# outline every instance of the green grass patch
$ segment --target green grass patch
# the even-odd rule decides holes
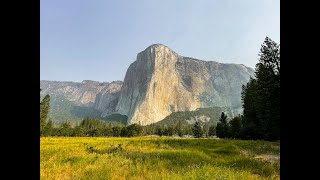
[[[40,138],[40,173],[41,179],[280,179],[280,142],[233,140],[209,139],[157,138],[146,137],[126,138],[90,138],[86,137],[76,138],[57,138],[50,137],[46,138]]]

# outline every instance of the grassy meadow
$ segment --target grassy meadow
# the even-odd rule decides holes
[[[42,180],[49,179],[69,180],[80,179],[86,180],[91,179],[95,180],[99,179],[103,180],[110,179],[120,180],[125,179],[168,179],[172,180],[179,179],[269,179],[280,179],[280,142],[255,141],[237,140],[209,139],[177,138],[161,137],[163,138],[151,137],[119,138],[70,137],[42,137],[40,140],[40,175]]]

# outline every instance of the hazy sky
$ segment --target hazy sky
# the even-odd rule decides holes
[[[226,63],[244,64],[253,68],[258,61],[258,52],[266,35],[276,42],[280,44],[280,0],[144,0],[41,0],[40,13],[40,37],[41,67],[40,74],[41,80],[48,80],[71,81],[94,80],[104,82],[110,82],[116,80],[123,80],[127,69],[131,63],[135,61],[137,53],[142,51],[151,44],[160,43],[169,47],[178,54],[203,60],[211,60]]]

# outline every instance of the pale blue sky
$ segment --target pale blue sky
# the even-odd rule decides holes
[[[116,80],[123,80],[128,67],[136,59],[136,55],[150,45],[156,43],[160,43],[166,45],[176,52],[181,55],[204,60],[211,60],[226,63],[244,64],[253,68],[258,61],[258,53],[264,38],[268,36],[280,44],[280,0],[274,0],[41,0],[40,11],[40,62],[41,66],[40,75],[41,80],[48,80],[71,81],[94,80],[104,82],[110,82]]]

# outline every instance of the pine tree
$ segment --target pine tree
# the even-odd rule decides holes
[[[162,127],[158,126],[157,125],[155,132],[155,134],[159,135],[161,137],[163,135],[163,131]]]
[[[121,131],[121,127],[117,126],[113,126],[115,127],[112,127],[112,133],[113,137],[120,137]]]
[[[266,37],[264,42],[261,47],[259,55],[260,57],[259,62],[256,66],[256,74],[255,72],[256,79],[250,79],[246,86],[243,86],[242,93],[242,98],[244,113],[242,133],[242,138],[247,139],[257,139],[276,140],[280,138],[280,45],[271,40],[270,38]]]
[[[121,137],[127,137],[128,135],[128,131],[126,126],[122,127],[122,128],[120,133]]]
[[[46,125],[47,120],[49,111],[50,109],[50,96],[48,95],[46,95],[43,99],[40,104],[40,135],[42,135],[45,127]]]
[[[67,137],[72,135],[73,131],[73,130],[70,123],[69,122],[65,122],[61,124],[58,132],[60,136],[65,136]]]
[[[134,123],[135,124],[132,124],[126,127],[127,131],[127,136],[129,137],[133,137],[141,135],[142,131],[142,126]]]
[[[216,134],[216,126],[212,125],[209,127],[209,130],[208,135],[211,136],[215,136]]]
[[[257,86],[257,91],[258,97],[256,106],[257,108],[257,116],[261,121],[265,139],[270,140],[276,140],[280,138],[280,46],[269,38],[267,36],[264,42],[261,47],[259,56],[260,56],[259,62],[256,66],[256,73],[258,88]]]
[[[112,136],[113,135],[113,131],[111,126],[105,126],[103,129],[103,136]]]
[[[75,126],[73,130],[72,135],[74,137],[81,137],[85,136],[85,129],[83,127],[79,126]]]
[[[262,139],[263,135],[261,121],[257,116],[257,107],[258,101],[257,103],[258,98],[257,89],[257,80],[252,78],[251,77],[249,81],[246,86],[245,84],[242,88],[242,93],[241,91],[242,96],[243,108],[244,109],[243,114],[243,119],[242,121],[243,127],[241,131],[241,138],[246,139]]]
[[[172,126],[168,126],[170,127],[165,128],[163,134],[167,136],[171,136],[174,135],[175,131],[173,127]]]
[[[195,138],[199,138],[203,136],[203,132],[204,133],[202,128],[199,122],[197,121],[196,121],[192,129],[193,135]]]
[[[52,120],[49,120],[45,127],[44,128],[43,132],[43,136],[50,136],[54,135],[53,132],[54,127],[53,126]]]
[[[225,112],[222,112],[218,123],[216,129],[216,133],[219,138],[223,138],[228,137],[229,134],[228,131],[229,126],[227,120],[227,116],[223,113]]]
[[[176,126],[176,131],[178,135],[178,136],[182,137],[183,135],[183,133],[181,124],[181,120],[180,118]]]
[[[240,138],[240,134],[242,127],[242,121],[240,116],[236,117],[234,117],[231,121],[230,119],[229,126],[230,128],[229,129],[230,137],[235,138]]]

